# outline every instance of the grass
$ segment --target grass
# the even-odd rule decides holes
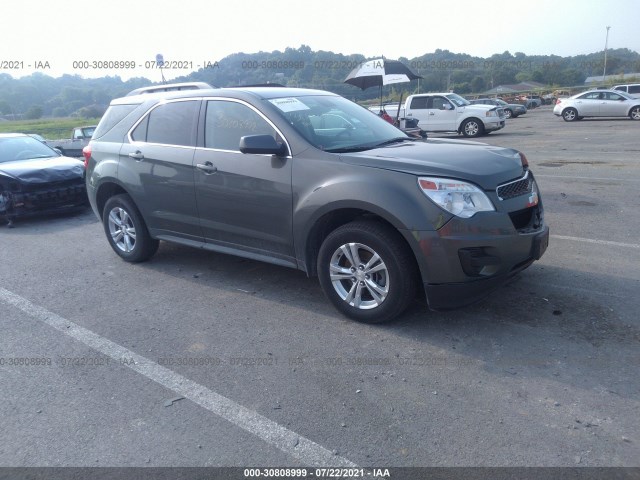
[[[68,118],[53,118],[33,120],[5,121],[0,121],[0,133],[33,133],[38,134],[49,140],[55,140],[65,138],[70,138],[72,128],[80,126],[97,125],[99,118],[92,119]]]

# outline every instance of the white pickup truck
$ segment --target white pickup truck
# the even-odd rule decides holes
[[[430,93],[410,95],[400,109],[399,118],[418,119],[418,127],[427,132],[458,132],[467,137],[475,137],[494,131],[502,129],[505,125],[506,119],[503,109],[495,106],[487,105],[471,105],[469,101],[454,93]],[[395,117],[397,110],[397,103],[394,108],[387,108],[387,113],[393,112],[392,116]]]

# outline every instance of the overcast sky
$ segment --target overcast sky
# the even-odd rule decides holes
[[[0,31],[0,73],[9,73],[17,77],[30,74],[37,62],[48,62],[51,68],[41,71],[55,77],[65,73],[93,77],[119,74],[124,80],[133,76],[143,76],[159,82],[159,72],[144,68],[144,62],[154,60],[157,53],[163,53],[165,60],[191,61],[195,69],[206,61],[218,61],[232,53],[280,50],[305,44],[316,50],[326,50],[345,54],[360,53],[367,57],[410,58],[441,49],[483,57],[506,51],[566,56],[603,51],[607,26],[611,26],[608,48],[628,48],[640,52],[638,24],[640,17],[640,0],[619,0],[607,3],[601,0],[495,0],[488,2],[461,0],[446,2],[379,0],[299,0],[236,0],[225,2],[190,0],[166,3],[161,0],[120,0],[79,2],[46,0],[13,0],[4,3]],[[140,67],[133,70],[92,70],[73,68],[73,61],[131,61]],[[167,78],[188,74],[189,70],[165,72]],[[8,62],[21,62],[17,70],[6,69]]]

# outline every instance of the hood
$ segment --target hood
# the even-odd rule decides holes
[[[74,179],[79,177],[82,178],[84,174],[84,166],[82,161],[76,159],[65,157],[53,157],[49,158],[33,159],[0,163],[0,175],[5,175],[27,184],[37,184],[62,181]]]
[[[496,109],[502,107],[500,107],[493,105],[478,104],[475,104],[471,105],[466,105],[461,107],[457,107],[458,111],[470,110],[473,111],[480,111],[484,112]]]
[[[362,152],[340,154],[342,161],[350,164],[396,171],[419,176],[438,176],[470,181],[485,190],[493,190],[498,185],[521,177],[524,172],[518,150],[494,146],[472,141],[440,139],[432,139],[422,142],[404,142]]]

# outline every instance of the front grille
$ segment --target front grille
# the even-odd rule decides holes
[[[511,182],[498,186],[496,190],[497,195],[500,200],[505,200],[517,197],[518,196],[529,194],[533,191],[533,183],[534,181],[527,171],[522,179]]]
[[[86,196],[86,188],[82,181],[76,180],[72,182],[68,181],[51,184],[41,185],[37,188],[29,189],[32,191],[26,192],[23,196],[24,206],[30,209],[44,209],[57,207],[67,205],[83,203],[82,202]]]

